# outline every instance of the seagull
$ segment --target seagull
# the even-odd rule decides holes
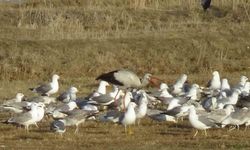
[[[239,89],[241,91],[245,85],[248,80],[249,79],[245,76],[241,76],[240,81],[234,88],[235,89]]]
[[[209,98],[205,98],[205,99],[201,101],[201,104],[205,110],[209,112],[215,110],[217,107],[217,98],[215,97],[207,97]]]
[[[22,93],[17,93],[15,98],[5,101],[0,107],[2,108],[2,111],[8,111],[16,113],[22,113],[24,108],[29,105],[29,103],[25,101],[22,101],[23,97],[24,99],[24,94]]]
[[[237,90],[237,89],[233,91],[232,95],[226,98],[218,99],[217,100],[217,106],[220,110],[221,109],[227,104],[230,104],[235,105],[237,103],[239,96],[240,93],[239,90]]]
[[[127,125],[129,128],[128,134],[132,134],[132,131],[130,125],[135,124],[136,118],[135,107],[137,106],[136,103],[132,102],[131,101],[128,105],[128,107],[125,113],[121,116],[120,115],[119,121],[123,126],[124,124],[125,130],[126,135],[127,133]]]
[[[184,84],[187,80],[187,75],[186,74],[182,74],[181,76],[176,82],[173,86],[173,89],[172,94],[179,95],[183,94],[184,90]]]
[[[24,96],[24,94],[22,93],[17,93],[15,98],[5,101],[2,105],[8,105],[13,103],[20,102],[23,100]]]
[[[55,120],[51,123],[50,128],[51,130],[58,133],[62,136],[62,135],[66,130],[64,123],[64,121],[60,120]]]
[[[145,117],[145,116],[147,112],[147,107],[148,101],[145,91],[144,92],[143,91],[139,100],[138,110],[137,108],[136,113],[136,117],[138,125],[140,124],[140,120],[144,117]]]
[[[194,100],[198,101],[199,100],[198,97],[199,90],[198,92],[199,88],[199,85],[197,84],[193,84],[191,88],[188,93],[187,93],[185,97],[186,97],[190,100]]]
[[[52,77],[52,82],[51,82],[47,84],[43,84],[35,88],[30,88],[31,91],[42,95],[43,96],[49,96],[57,92],[59,88],[58,79],[61,78],[57,75],[55,73]]]
[[[76,100],[76,94],[78,91],[79,90],[75,87],[70,87],[69,89],[61,94],[57,97],[57,100],[61,101],[65,103],[69,103],[68,102]]]
[[[97,89],[97,91],[95,91],[85,98],[85,99],[89,99],[93,97],[96,97],[101,95],[106,94],[106,87],[109,86],[109,83],[103,80],[102,79],[99,83],[99,85]]]
[[[221,122],[223,128],[224,127],[227,125],[233,125],[237,127],[239,130],[239,126],[246,123],[250,118],[249,115],[249,110],[246,108],[241,108],[243,109],[238,109],[233,112],[229,115]]]
[[[30,130],[29,129],[29,125],[33,124],[37,125],[38,120],[37,116],[38,118],[38,113],[37,109],[38,105],[37,103],[32,103],[30,107],[31,109],[30,111],[23,113],[22,113],[17,116],[11,118],[7,120],[7,123],[18,124],[16,125],[21,125],[25,126],[26,131]]]
[[[35,119],[36,122],[39,122],[43,119],[45,111],[44,107],[45,109],[45,104],[40,102],[38,102],[37,105],[37,117]]]
[[[51,103],[56,103],[56,98],[55,97],[43,96],[35,96],[37,97],[32,97],[27,99],[28,102],[34,102],[39,103],[40,102],[46,105],[50,104]]]
[[[91,104],[93,104],[105,106],[109,105],[114,102],[115,96],[117,100],[118,99],[119,99],[122,94],[122,91],[117,88],[119,87],[115,86],[114,85],[114,90],[112,92],[105,94],[101,94],[101,95],[89,98],[89,99],[88,103]]]
[[[152,119],[158,121],[167,121],[177,123],[177,122],[174,116],[171,116],[163,113],[165,112],[160,110],[154,109],[147,109],[147,116],[148,116]]]
[[[109,122],[118,123],[120,118],[123,114],[125,112],[122,112],[118,110],[111,110],[109,111],[104,114],[99,115],[99,120],[103,122]]]
[[[227,79],[225,78],[223,79],[222,79],[220,91],[220,96],[224,97],[223,93],[224,94],[225,92],[226,96],[225,94],[226,97],[232,94],[232,91],[229,84]]]
[[[53,115],[51,116],[55,119],[56,118],[64,118],[66,116],[65,113],[65,112],[68,112],[73,110],[78,107],[75,101],[70,101],[69,103],[60,105],[54,108],[50,108],[52,109],[48,112],[46,113]],[[49,106],[48,109],[50,109]],[[63,111],[64,113],[62,113]]]
[[[82,123],[84,123],[87,118],[92,116],[96,114],[98,112],[94,111],[88,111],[79,109],[75,109],[75,110],[67,112],[62,112],[65,113],[69,116],[66,116],[65,118],[58,120],[63,122],[65,126],[74,126],[75,124],[76,128],[75,133],[77,133],[79,129],[78,130],[78,126]]]
[[[241,91],[241,95],[244,96],[242,97],[249,96],[250,92],[250,82],[246,82],[244,86]]]
[[[217,71],[215,71],[211,74],[213,75],[212,79],[208,82],[208,85],[207,85],[209,89],[213,91],[214,90],[219,90],[221,88],[221,84],[219,72]]]
[[[194,128],[196,128],[196,131],[193,137],[194,137],[198,134],[198,130],[204,130],[205,134],[206,137],[207,135],[207,134],[206,130],[213,127],[216,127],[216,124],[211,121],[206,117],[208,116],[197,115],[195,108],[192,104],[191,107],[189,109],[189,121]]]
[[[207,116],[212,122],[216,123],[220,123],[225,119],[233,112],[236,110],[234,109],[233,105],[226,105],[224,109],[218,109],[211,112],[207,114]]]

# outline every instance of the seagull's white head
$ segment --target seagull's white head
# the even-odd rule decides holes
[[[241,82],[245,83],[248,79],[246,76],[241,76],[241,80],[240,78]]]
[[[165,83],[161,83],[160,86],[160,90],[169,89],[168,85]]]
[[[128,105],[128,108],[135,108],[137,106],[136,103],[132,102],[131,101]]]
[[[212,73],[215,78],[215,76],[219,77],[219,72],[217,71],[215,71]]]
[[[78,91],[79,90],[75,87],[70,87],[69,89],[70,93],[77,93]]]
[[[59,75],[55,74],[52,76],[52,80],[56,80],[60,79]]]
[[[16,96],[17,99],[20,100],[24,97],[24,94],[22,93],[17,93]]]

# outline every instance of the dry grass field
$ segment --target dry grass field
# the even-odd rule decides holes
[[[73,85],[79,89],[79,96],[84,96],[97,87],[95,77],[101,73],[120,68],[128,68],[142,75],[146,72],[150,72],[170,84],[182,73],[187,73],[190,83],[206,84],[213,70],[218,70],[222,77],[228,77],[230,83],[234,84],[239,81],[240,75],[250,76],[250,1],[244,0],[213,0],[211,9],[206,12],[202,10],[199,0],[27,0],[20,4],[0,2],[0,96],[1,100],[14,97],[17,92],[22,92],[28,96],[34,95],[27,89],[42,82],[50,80],[52,73],[60,74],[60,92]],[[74,128],[69,128],[67,132],[61,137],[49,131],[49,120],[39,124],[40,128],[33,127],[29,133],[10,125],[0,124],[0,149],[94,149],[204,149],[250,149],[250,131],[242,129],[229,132],[225,129],[209,130],[208,137],[201,135],[192,139],[194,131],[186,120],[177,124],[162,122],[156,122],[146,118],[139,127],[134,127],[135,133],[130,136],[126,136],[123,131],[123,126],[106,123],[87,122],[80,129],[80,134],[74,135]],[[9,114],[0,114],[1,119],[6,119]]]

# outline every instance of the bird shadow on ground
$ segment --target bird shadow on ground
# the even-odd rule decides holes
[[[35,140],[42,140],[43,138],[39,136],[29,135],[28,136],[28,132],[26,135],[23,135],[17,136],[13,139],[16,140],[21,140],[19,139],[24,140],[30,139]]]
[[[47,129],[36,129],[38,130],[34,130],[31,132],[42,133],[51,133],[51,131]]]
[[[109,131],[85,131],[86,134],[109,134]]]

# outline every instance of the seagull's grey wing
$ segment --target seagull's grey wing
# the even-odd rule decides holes
[[[157,99],[159,99],[161,101],[163,102],[161,103],[168,104],[175,98],[165,97],[157,97]]]
[[[119,122],[120,118],[120,117],[123,113],[117,110],[110,110],[112,111],[108,111],[107,113],[100,115],[98,116],[100,117],[98,117],[100,121],[102,121],[107,122],[105,121]]]
[[[236,119],[242,120],[243,119],[247,116],[248,110],[249,109],[239,109],[235,111],[236,112],[231,113],[230,117],[231,115],[231,118]]]
[[[180,101],[178,103],[182,105],[183,104],[184,104],[189,101],[189,99],[185,97],[178,97],[176,98]]]
[[[93,97],[92,100],[96,101],[98,103],[107,103],[113,100],[115,98],[113,98],[107,94],[105,94],[95,97]]]
[[[217,104],[221,104],[220,103],[224,104],[228,102],[229,101],[228,98],[221,98],[223,99],[219,99],[217,100]]]
[[[27,112],[22,114],[21,114],[10,119],[9,120],[8,122],[13,123],[23,124],[24,123],[32,119],[32,117],[31,113]]]
[[[1,105],[8,105],[16,102],[16,98],[15,98],[13,99],[11,99],[6,101]]]
[[[217,123],[221,123],[227,116],[226,112],[224,111],[226,110],[220,109],[219,110],[213,111],[210,113],[209,114],[207,117],[210,121]]]
[[[62,101],[69,101],[70,99],[70,94],[69,96],[68,92],[64,92],[58,96],[57,99],[57,100]]]
[[[50,84],[45,84],[41,85],[39,87],[35,88],[35,90],[37,93],[44,94],[50,91],[52,88]]]
[[[4,108],[11,107],[19,109],[23,109],[23,108],[28,106],[28,102],[21,101],[23,102],[18,102],[12,103],[8,105],[3,105]]]
[[[214,127],[212,126],[216,126],[216,125],[213,120],[208,118],[208,114],[203,114],[198,116],[198,120],[207,126]]]
[[[147,114],[148,116],[160,114],[165,112],[157,109],[147,109]]]
[[[176,116],[179,112],[180,114],[181,108],[181,106],[177,106],[179,107],[176,107],[170,110],[165,112],[166,113],[162,113],[170,116]]]
[[[70,107],[67,105],[63,105],[59,108],[55,110],[57,110],[61,112],[65,112],[64,113],[69,111]]]

